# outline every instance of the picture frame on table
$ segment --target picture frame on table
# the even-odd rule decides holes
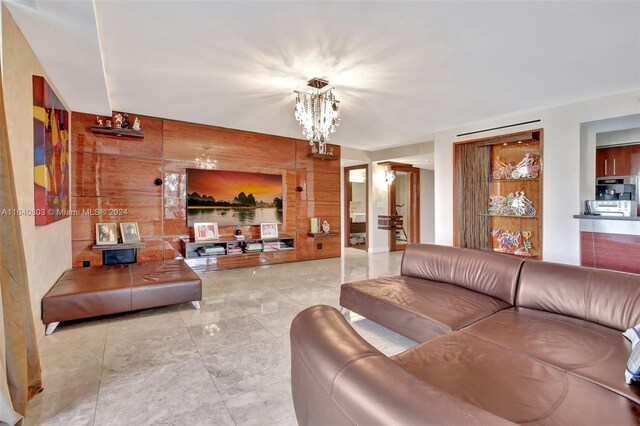
[[[114,245],[118,244],[118,240],[117,223],[96,223],[96,245]]]
[[[137,222],[123,222],[125,223],[120,223],[120,227],[122,238],[123,243],[128,244],[133,243],[137,243],[141,241],[140,234]]]
[[[195,241],[208,241],[215,240],[219,239],[219,235],[218,224],[215,222],[208,222],[204,223],[194,223],[194,237]]]
[[[271,239],[278,238],[278,224],[276,223],[261,223],[260,226],[261,235],[261,239]]]

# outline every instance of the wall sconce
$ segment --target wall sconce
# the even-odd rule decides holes
[[[384,175],[384,179],[386,184],[391,185],[395,179],[396,177],[396,172],[393,170],[386,169]]]

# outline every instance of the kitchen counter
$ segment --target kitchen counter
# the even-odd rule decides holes
[[[628,221],[640,221],[640,217],[636,216],[634,217],[612,216],[603,216],[601,215],[599,216],[579,214],[572,216],[577,219],[601,220],[605,220]]]
[[[572,217],[579,219],[580,225],[581,251],[581,265],[585,266],[636,273],[640,273],[640,217],[600,216],[585,215],[579,214]]]

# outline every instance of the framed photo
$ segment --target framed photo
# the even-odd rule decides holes
[[[276,223],[261,223],[260,225],[261,235],[261,239],[265,239],[276,238],[278,237],[278,224]]]
[[[96,223],[96,245],[114,245],[118,243],[117,223]]]
[[[123,243],[127,244],[128,243],[136,243],[141,241],[137,222],[126,222],[124,223],[120,223],[120,227]]]
[[[214,240],[219,239],[218,223],[212,222],[210,223],[194,223],[194,233],[195,241],[201,241]]]

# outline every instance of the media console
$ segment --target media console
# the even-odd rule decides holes
[[[237,240],[233,237],[222,237],[216,240],[206,241],[196,241],[192,239],[183,239],[181,244],[182,254],[187,264],[197,272],[213,271],[222,269],[280,263],[296,261],[295,240],[293,236],[282,235],[277,238],[265,239],[248,237],[244,240]]]

